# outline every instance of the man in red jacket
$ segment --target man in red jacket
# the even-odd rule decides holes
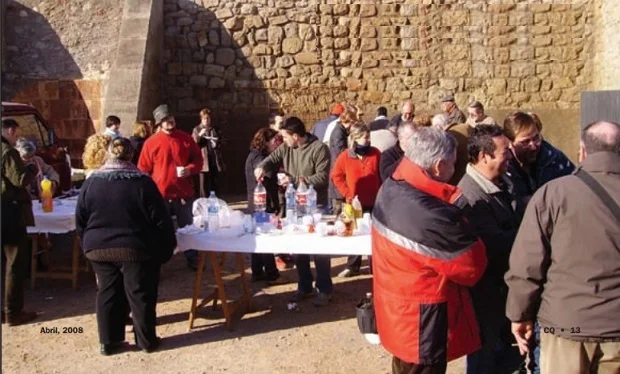
[[[194,198],[194,190],[191,176],[199,173],[203,165],[201,151],[190,135],[177,129],[174,117],[170,114],[167,105],[160,105],[153,112],[156,126],[160,126],[161,130],[147,139],[143,147],[138,163],[138,168],[151,176],[167,203],[170,213],[176,215],[178,227],[183,227],[193,223],[192,207]],[[197,252],[193,250],[184,251],[189,266],[195,270],[197,266]]]
[[[446,373],[447,362],[476,351],[480,346],[479,331],[468,289],[481,278],[487,263],[484,245],[472,233],[463,217],[462,208],[466,202],[458,188],[447,184],[453,173],[456,156],[456,140],[444,131],[433,128],[422,128],[413,134],[407,144],[404,158],[390,178],[385,181],[380,191],[373,211],[372,238],[374,304],[378,331],[382,345],[393,355],[392,370],[393,374],[410,373]]]

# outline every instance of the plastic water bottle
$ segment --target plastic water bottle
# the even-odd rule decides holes
[[[42,204],[42,211],[48,213],[53,211],[53,200],[52,183],[47,177],[43,177],[43,179],[41,182],[41,191],[40,195]]]
[[[257,182],[256,188],[255,186],[253,197],[254,207],[254,212],[264,212],[266,209],[266,205],[267,195],[266,190],[263,184],[262,185],[262,179]]]
[[[306,215],[307,207],[307,198],[308,188],[303,177],[299,177],[299,184],[296,191],[295,198],[296,199],[297,215],[302,217]]]
[[[214,232],[218,230],[220,225],[219,224],[219,216],[220,206],[219,201],[214,191],[211,191],[208,200],[208,231],[210,232]]]
[[[294,185],[291,183],[289,183],[285,193],[286,211],[286,218],[289,223],[294,223],[294,220],[296,220],[296,193]]]
[[[310,186],[307,193],[307,210],[306,214],[311,215],[317,212],[317,193],[312,184]]]

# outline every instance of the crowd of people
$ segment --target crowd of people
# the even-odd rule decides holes
[[[377,116],[366,124],[359,106],[335,103],[326,117],[308,130],[302,119],[276,112],[252,138],[245,166],[249,211],[253,210],[253,191],[259,180],[267,191],[266,212],[286,216],[285,190],[302,179],[317,192],[317,207],[327,214],[340,215],[344,204],[358,199],[364,212],[372,213],[372,258],[367,259],[373,279],[373,294],[378,333],[384,348],[393,354],[392,373],[444,373],[450,360],[467,355],[467,373],[510,373],[526,371],[549,373],[569,373],[595,367],[600,372],[620,370],[620,274],[619,265],[620,125],[604,121],[592,123],[581,131],[580,169],[542,136],[542,123],[536,114],[515,110],[500,123],[485,114],[483,104],[474,100],[464,114],[450,94],[441,99],[442,112],[433,116],[418,114],[413,101],[404,101],[400,113],[389,119],[386,107],[377,108]],[[155,332],[155,309],[161,264],[169,260],[176,243],[171,215],[176,217],[178,227],[193,224],[192,207],[194,200],[218,189],[218,175],[226,170],[221,151],[226,142],[207,108],[199,112],[200,122],[190,134],[177,129],[175,119],[165,104],[153,110],[155,128],[138,122],[130,139],[121,137],[119,117],[108,116],[105,131],[88,138],[82,159],[88,176],[82,187],[76,209],[76,224],[83,250],[97,276],[97,317],[102,354],[115,354],[126,337],[124,327],[130,312],[137,344],[148,353],[161,343]],[[11,325],[26,323],[37,315],[23,310],[23,291],[26,227],[33,224],[31,200],[37,200],[37,187],[44,176],[57,184],[57,174],[34,155],[33,144],[18,138],[18,123],[3,119],[2,221],[3,253],[7,260],[3,317]],[[276,281],[284,267],[296,266],[299,281],[292,302],[311,298],[317,308],[330,304],[334,288],[330,256],[253,254],[251,262],[252,281]],[[362,257],[350,256],[340,278],[360,276]],[[189,268],[197,269],[197,251],[183,251]],[[316,279],[311,270],[311,259],[315,263]]]

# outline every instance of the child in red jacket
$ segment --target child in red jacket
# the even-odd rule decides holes
[[[381,184],[379,172],[379,165],[381,152],[370,145],[370,130],[366,125],[358,124],[351,127],[348,139],[349,148],[341,153],[333,166],[330,176],[334,185],[343,196],[346,202],[351,202],[357,195],[364,212],[371,212]],[[340,273],[338,277],[350,277],[360,274],[361,256],[348,256],[347,268]]]

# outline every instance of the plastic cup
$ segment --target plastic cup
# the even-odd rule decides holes
[[[177,166],[176,169],[176,173],[178,178],[181,178],[182,176],[183,170],[184,172],[185,167],[181,166]]]

